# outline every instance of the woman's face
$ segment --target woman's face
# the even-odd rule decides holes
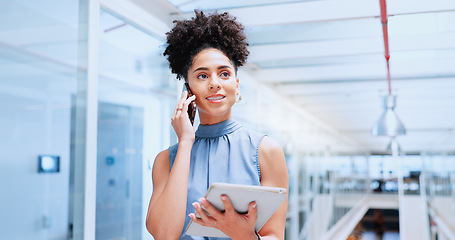
[[[239,91],[239,80],[236,78],[235,69],[228,57],[224,55],[221,51],[213,48],[207,48],[198,53],[193,59],[192,66],[189,68],[187,78],[188,83],[193,94],[196,95],[196,103],[198,107],[201,124],[213,124],[221,122],[230,118],[231,116],[231,108],[236,100],[236,96]]]

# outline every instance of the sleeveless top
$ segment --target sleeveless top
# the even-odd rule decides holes
[[[262,139],[265,135],[248,130],[232,119],[227,120],[213,125],[199,125],[195,135],[195,140],[191,152],[188,185],[188,193],[185,223],[180,240],[220,240],[229,238],[219,238],[192,236],[186,235],[186,228],[190,220],[188,214],[196,212],[191,203],[197,202],[199,198],[203,197],[211,183],[219,182],[249,185],[260,185],[261,176],[258,158],[259,145]],[[178,144],[169,147],[170,168],[172,168],[177,152]]]

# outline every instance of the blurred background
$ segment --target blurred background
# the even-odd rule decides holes
[[[182,89],[182,83],[173,76],[163,55],[165,34],[172,28],[174,19],[186,19],[194,16],[194,10],[229,12],[244,24],[251,54],[246,65],[239,72],[242,101],[233,107],[233,117],[250,129],[266,133],[281,143],[285,152],[290,178],[290,189],[286,234],[287,240],[346,239],[350,234],[362,239],[455,239],[455,4],[453,0],[401,0],[386,2],[387,15],[381,15],[381,0],[319,0],[307,1],[251,0],[247,1],[181,0],[80,0],[54,1],[0,0],[0,183],[1,239],[87,239],[108,240],[153,239],[145,228],[145,218],[152,189],[151,170],[156,154],[177,141],[169,120]]]

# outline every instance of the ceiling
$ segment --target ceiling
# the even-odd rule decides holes
[[[372,127],[382,112],[380,96],[387,93],[387,74],[382,27],[380,20],[379,0],[285,1],[272,0],[226,1],[200,0],[162,0],[162,11],[169,13],[161,18],[172,27],[171,19],[191,18],[194,9],[228,11],[245,25],[251,53],[246,69],[259,81],[272,87],[282,95],[345,135],[366,147],[372,152],[384,152],[389,141],[387,137],[372,137],[370,133]],[[389,16],[388,29],[389,33],[391,86],[392,92],[398,94],[396,112],[406,127],[408,134],[397,138],[402,150],[409,153],[428,150],[441,151],[455,151],[455,23],[455,2],[451,0],[419,1],[402,0],[388,2],[387,8]],[[131,1],[146,9],[151,9],[149,4],[140,0]]]
[[[273,88],[281,95],[354,141],[371,152],[384,152],[389,141],[386,137],[371,137],[370,130],[382,112],[380,96],[387,93],[387,74],[380,15],[379,0],[322,0],[318,1],[238,0],[225,1],[203,0],[128,0],[171,27],[173,18],[191,18],[193,9],[228,11],[245,25],[251,53],[245,68],[256,80]],[[455,23],[455,0],[402,0],[388,2],[391,82],[393,92],[398,94],[396,112],[407,128],[407,134],[398,138],[401,148],[408,153],[428,150],[435,151],[455,151]],[[60,71],[74,72],[77,61],[77,1],[38,3],[15,0],[0,3],[0,78],[16,76],[15,82],[32,75],[46,81],[52,80],[44,70],[38,67],[24,71],[2,57],[13,57],[32,61],[46,53],[47,62],[58,62],[72,67],[71,71],[64,69]],[[139,55],[153,51],[161,41],[151,43],[135,33],[127,26],[121,30],[129,33],[121,35],[136,43],[127,46]],[[102,13],[101,29],[123,25],[122,21]],[[105,40],[113,46],[122,43],[113,37]],[[51,15],[44,11],[48,8],[60,9]],[[112,36],[120,37],[121,32],[111,31]],[[122,72],[117,65],[115,75],[119,76]],[[164,37],[164,32],[158,32],[158,36]],[[33,38],[26,37],[32,32]],[[25,13],[30,18],[23,18]],[[107,56],[112,58],[118,54]]]

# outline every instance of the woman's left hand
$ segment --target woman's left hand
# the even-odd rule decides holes
[[[201,218],[197,218],[193,212],[189,215],[192,220],[200,225],[217,228],[234,240],[239,239],[245,240],[250,239],[257,239],[255,231],[255,227],[257,219],[257,209],[255,201],[250,203],[248,209],[248,213],[244,214],[240,214],[236,212],[230,200],[226,195],[222,195],[221,199],[224,205],[225,211],[221,212],[214,207],[204,198],[199,199],[200,204],[196,202],[192,204]],[[208,214],[201,208],[201,204],[208,213]]]

